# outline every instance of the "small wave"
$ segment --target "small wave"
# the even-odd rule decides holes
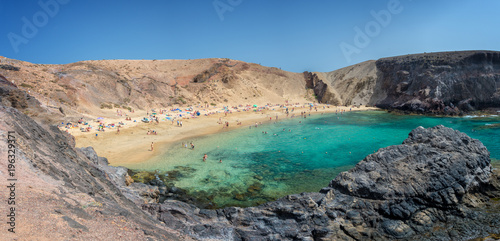
[[[468,116],[463,116],[463,118],[478,118],[493,117],[497,117],[500,115],[466,115]]]

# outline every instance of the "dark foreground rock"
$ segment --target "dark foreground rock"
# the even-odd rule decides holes
[[[8,167],[15,172],[18,182],[15,191],[18,221],[16,233],[8,233],[2,229],[1,240],[31,240],[35,239],[50,240],[99,240],[108,239],[117,240],[127,236],[132,239],[139,240],[185,240],[190,238],[185,237],[156,220],[139,208],[137,203],[142,201],[136,191],[125,188],[124,180],[127,169],[118,167],[109,167],[105,158],[98,157],[92,148],[78,149],[74,147],[74,141],[70,135],[61,131],[55,126],[47,127],[36,122],[16,109],[0,105],[0,135],[4,141],[0,146],[0,154],[5,157],[13,152],[7,153],[7,139],[15,138],[15,167]],[[7,177],[7,165],[0,166],[0,177],[4,180],[12,177]]]
[[[380,149],[377,153],[368,156],[350,171],[342,173],[318,193],[305,193],[287,196],[278,200],[257,207],[245,208],[234,207],[216,210],[200,209],[193,205],[177,201],[169,200],[161,204],[144,204],[143,208],[164,222],[192,237],[199,239],[244,240],[379,240],[395,239],[416,240],[464,240],[500,233],[500,206],[497,201],[500,196],[500,183],[498,173],[492,171],[490,163],[489,153],[482,143],[460,132],[441,126],[427,129],[420,127],[412,131],[403,144]]]

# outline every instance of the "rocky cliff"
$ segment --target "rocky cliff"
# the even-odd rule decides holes
[[[206,210],[178,201],[167,201],[162,204],[147,204],[142,206],[160,220],[197,239],[250,240],[379,240],[396,239],[419,240],[425,239],[444,240],[456,240],[477,238],[500,233],[500,215],[498,197],[500,197],[500,177],[497,172],[493,174],[490,164],[489,153],[480,141],[473,139],[462,133],[442,126],[426,129],[420,127],[412,131],[402,145],[386,147],[368,156],[350,171],[342,173],[318,193],[305,193],[287,196],[277,201],[250,208],[227,208],[220,210]]]
[[[375,106],[386,109],[395,109],[410,112],[419,113],[456,114],[464,112],[494,108],[500,108],[500,52],[490,51],[461,51],[418,54],[385,58],[374,61],[369,61],[327,73],[316,73],[321,81],[327,84],[331,90],[325,92],[325,96],[332,92],[337,98],[326,98],[320,94],[317,98],[323,102],[338,100],[343,105],[352,105],[363,104]]]
[[[500,107],[500,52],[483,51],[483,52],[471,51],[469,52],[456,52],[413,55],[379,59],[376,64],[379,71],[379,84],[375,92],[383,92],[386,96],[377,100],[371,102],[383,108],[393,108],[423,113],[430,111],[449,113],[461,111],[469,111],[485,109],[491,107]]]
[[[123,191],[125,174],[120,172],[125,168],[108,167],[106,159],[97,157],[92,148],[76,149],[74,139],[54,126],[50,126],[34,120],[20,111],[40,109],[39,103],[32,96],[13,85],[0,80],[0,135],[2,139],[0,146],[0,181],[2,188],[0,195],[2,200],[14,197],[15,202],[8,205],[4,200],[0,206],[4,213],[15,208],[15,222],[13,232],[7,232],[7,218],[2,217],[2,229],[0,233],[0,240],[101,240],[106,239],[119,240],[125,238],[135,240],[184,240],[189,238],[154,219],[144,212],[133,202],[128,197],[138,196]],[[8,192],[6,186],[15,186]],[[7,162],[7,156],[15,162]],[[35,114],[35,118],[41,117]]]

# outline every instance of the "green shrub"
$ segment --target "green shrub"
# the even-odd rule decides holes
[[[114,107],[110,104],[106,103],[101,103],[100,108],[103,109],[111,109]]]
[[[33,86],[25,83],[23,83],[19,85],[22,87],[29,88],[35,88]]]

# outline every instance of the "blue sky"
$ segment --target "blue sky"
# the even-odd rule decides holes
[[[404,0],[350,1],[318,0],[314,1],[296,0],[279,1],[267,0],[166,0],[142,1],[122,0],[118,1],[68,0],[12,1],[0,0],[0,56],[37,63],[62,64],[85,60],[112,59],[190,59],[219,57],[235,59],[275,67],[294,72],[311,71],[330,71],[367,60],[414,53],[462,50],[500,50],[500,13],[500,1],[494,0],[470,1],[461,0],[447,1]]]

